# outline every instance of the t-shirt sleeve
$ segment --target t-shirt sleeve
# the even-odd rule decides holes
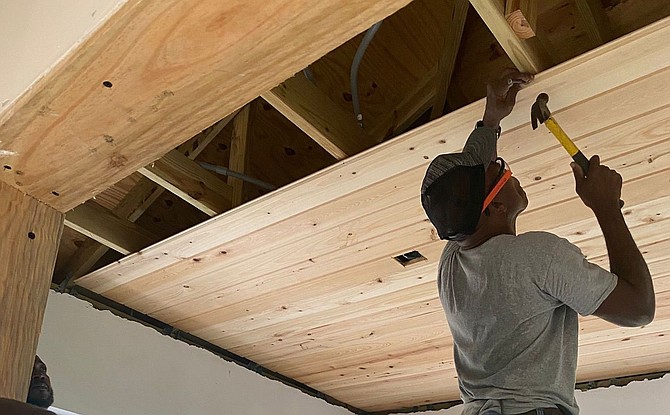
[[[615,274],[587,261],[580,249],[568,241],[557,237],[555,245],[552,250],[553,258],[547,270],[546,277],[543,288],[546,293],[572,308],[580,314],[585,316],[593,314],[616,286],[618,278]]]

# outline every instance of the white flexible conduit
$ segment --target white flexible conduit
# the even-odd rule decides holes
[[[358,70],[361,62],[366,50],[383,21],[379,21],[372,26],[365,34],[356,52],[351,66],[350,77],[350,83],[353,107],[355,116],[360,127],[363,128],[363,116],[360,109],[360,104],[358,92]]]

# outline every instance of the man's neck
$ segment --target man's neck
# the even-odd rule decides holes
[[[501,235],[511,235],[516,236],[516,231],[514,226],[510,227],[502,227],[494,229],[488,228],[480,228],[473,234],[464,240],[458,242],[461,250],[466,250],[475,248],[483,244],[492,238]]]

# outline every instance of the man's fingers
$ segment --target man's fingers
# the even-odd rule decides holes
[[[591,157],[589,164],[589,170],[591,170],[593,168],[600,166],[600,157],[597,155],[595,155]]]
[[[575,181],[578,187],[583,180],[584,180],[585,176],[583,169],[577,163],[573,162],[571,162],[570,166],[571,166],[575,180]]]

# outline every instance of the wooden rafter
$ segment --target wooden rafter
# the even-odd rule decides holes
[[[453,74],[465,24],[469,7],[469,0],[455,0],[450,25],[444,40],[441,54],[438,63],[437,71],[435,78],[436,91],[431,112],[430,120],[443,116],[450,81]]]
[[[403,100],[398,103],[393,110],[388,112],[385,116],[370,126],[369,131],[369,135],[374,138],[377,142],[381,142],[396,136],[403,132],[433,105],[436,91],[435,82],[437,71],[436,65],[417,85],[413,91],[405,96]]]
[[[595,46],[603,44],[609,41],[613,38],[612,30],[607,16],[600,0],[571,0],[577,10],[580,17],[580,21],[583,23],[584,29]]]
[[[233,120],[233,128],[230,147],[229,169],[236,172],[244,173],[247,167],[248,151],[249,126],[250,112],[250,104],[241,109],[237,116]],[[229,176],[226,181],[232,188],[232,207],[239,206],[243,201],[243,197],[244,183],[241,179]]]
[[[112,211],[114,215],[134,222],[142,216],[146,211],[160,196],[166,190],[148,179],[143,177],[126,195]],[[62,278],[70,278],[73,282],[77,278],[87,273],[104,255],[108,251],[108,247],[100,244],[94,240],[87,240],[75,253],[64,269]],[[187,142],[179,146],[177,150],[193,160],[213,141],[238,112],[235,111],[211,127],[203,131]]]
[[[309,13],[304,13],[304,0],[249,0],[241,7],[235,2],[208,0],[170,0],[155,2],[132,0],[123,3],[105,23],[0,115],[1,148],[6,156],[2,161],[13,169],[0,172],[0,180],[63,212],[73,208],[169,151],[192,136],[286,79],[347,40],[408,4],[411,0],[394,0],[344,3],[318,2],[309,6]],[[234,22],[234,29],[221,22]]]
[[[514,64],[518,70],[535,74],[549,67],[549,59],[545,54],[536,39],[519,39],[507,22],[500,2],[496,0],[469,0],[488,27]]]
[[[105,246],[126,255],[140,250],[158,241],[158,237],[129,220],[119,218],[110,211],[92,201],[88,201],[67,213],[65,219],[65,225],[87,236]]]
[[[373,142],[357,124],[353,114],[348,113],[336,104],[301,73],[299,73],[268,92],[261,94],[261,97],[274,107],[333,156],[340,160],[360,152],[371,146]]]
[[[225,182],[176,150],[172,150],[157,161],[137,171],[154,182],[210,216],[214,216],[230,209],[232,197],[232,187]]]

